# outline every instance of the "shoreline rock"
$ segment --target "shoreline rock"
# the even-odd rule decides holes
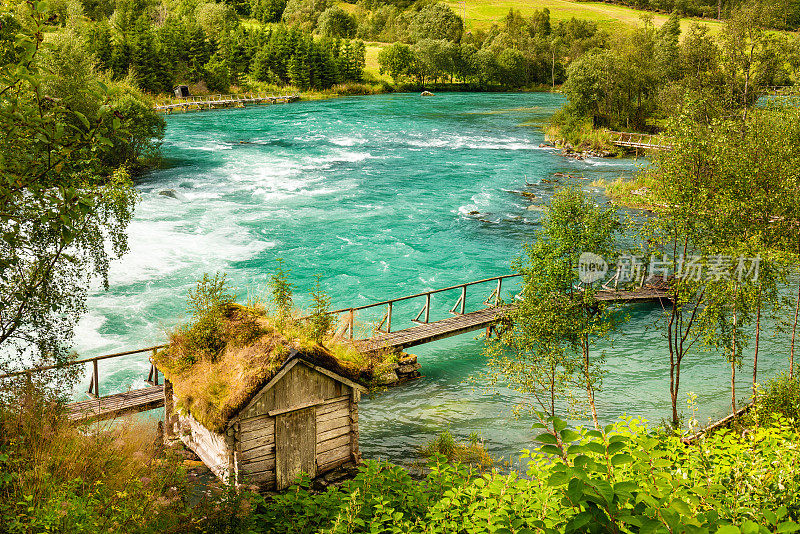
[[[397,363],[392,364],[387,370],[379,379],[380,384],[384,386],[395,386],[420,377],[421,375],[420,371],[421,367],[417,360],[417,355],[400,352]]]

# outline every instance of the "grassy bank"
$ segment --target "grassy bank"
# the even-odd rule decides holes
[[[546,140],[553,143],[560,148],[570,148],[578,152],[587,151],[598,153],[607,153],[613,155],[625,155],[624,150],[612,144],[609,129],[594,129],[588,122],[568,125],[558,124],[551,122],[545,128],[545,134]]]
[[[621,26],[632,28],[640,24],[642,15],[652,16],[655,25],[660,26],[667,20],[668,15],[642,11],[617,5],[594,2],[579,2],[564,0],[468,0],[464,2],[457,0],[447,0],[447,4],[458,14],[465,18],[465,27],[472,30],[488,30],[494,23],[501,23],[511,7],[519,11],[525,16],[529,16],[536,10],[545,8],[549,9],[553,21],[568,20],[573,17],[597,22],[602,28],[609,30],[617,29]],[[681,22],[681,29],[685,32],[694,21],[707,24],[713,33],[718,31],[722,24],[712,20],[683,18]]]

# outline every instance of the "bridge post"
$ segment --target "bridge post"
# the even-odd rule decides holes
[[[425,318],[424,322],[427,323],[429,322],[430,302],[431,302],[431,293],[426,294],[425,314]]]
[[[99,381],[98,360],[92,360],[93,370],[92,375],[87,393],[90,397],[99,398]]]
[[[466,285],[462,286],[461,301],[460,312],[463,316],[465,314],[465,310],[466,296],[467,287]]]
[[[349,314],[349,339],[353,340],[354,334],[354,320],[355,310],[351,308]]]
[[[391,300],[387,305],[387,333],[391,333],[392,309],[393,307],[393,303]]]

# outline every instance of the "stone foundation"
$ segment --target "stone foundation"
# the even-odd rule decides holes
[[[398,358],[398,362],[391,365],[383,375],[380,380],[381,385],[391,386],[398,385],[421,376],[420,370],[421,366],[417,361],[417,356],[412,354],[401,352]]]

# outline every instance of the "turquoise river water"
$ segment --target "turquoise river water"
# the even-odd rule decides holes
[[[554,173],[575,175],[584,188],[600,197],[592,180],[632,175],[643,161],[603,159],[571,160],[543,147],[542,123],[564,102],[557,94],[442,94],[430,99],[410,94],[371,96],[170,116],[163,147],[167,166],[136,181],[142,199],[129,229],[131,251],[112,266],[110,291],[92,293],[88,312],[77,329],[76,348],[84,357],[162,343],[167,329],[185,317],[185,293],[204,272],[226,271],[241,297],[263,294],[276,258],[284,257],[297,289],[297,304],[306,305],[315,274],[319,273],[335,307],[353,306],[508,273],[524,242],[531,239],[540,215],[518,191],[531,191],[544,204],[555,190]],[[415,348],[422,366],[423,378],[363,400],[360,412],[361,445],[364,456],[408,463],[416,459],[414,449],[447,427],[459,438],[481,432],[492,455],[509,457],[532,444],[531,419],[516,419],[511,411],[519,399],[508,390],[486,391],[468,380],[485,370],[481,341],[472,333]],[[606,350],[608,374],[597,400],[600,417],[608,423],[626,413],[658,421],[669,414],[667,345],[656,325],[660,312],[653,304],[630,307],[631,321]],[[723,414],[729,405],[728,368],[721,356],[698,354],[686,358],[681,392],[697,392],[700,421]],[[142,386],[148,365],[141,355],[101,362],[101,392],[105,394]],[[765,331],[760,357],[761,376],[771,376],[785,366],[783,338]],[[432,319],[445,317],[458,292],[436,299]],[[469,294],[471,303],[489,296],[491,286]],[[749,371],[744,367],[739,389],[745,396]],[[420,305],[415,304],[399,314],[413,315]],[[173,188],[179,200],[158,193]]]

